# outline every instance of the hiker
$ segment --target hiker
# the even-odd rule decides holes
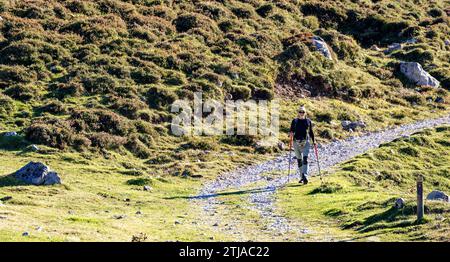
[[[314,135],[312,127],[312,123],[310,119],[306,117],[306,110],[304,106],[301,106],[298,111],[298,117],[293,120],[291,124],[289,136],[290,136],[289,145],[291,149],[294,145],[294,150],[298,165],[298,169],[301,173],[300,174],[301,179],[300,179],[299,183],[308,184],[308,156],[310,148],[310,138],[314,145],[315,143]]]

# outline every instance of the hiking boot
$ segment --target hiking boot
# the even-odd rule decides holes
[[[305,175],[303,178],[303,183],[304,185],[308,184],[308,180]]]
[[[304,174],[301,174],[301,178],[299,182],[300,183],[304,183],[305,179]]]
[[[301,174],[301,178],[299,182],[299,183],[303,183],[304,185],[308,184],[309,181],[308,181],[307,177],[303,174]]]

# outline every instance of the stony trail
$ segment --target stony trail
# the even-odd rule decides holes
[[[288,182],[287,172],[289,155],[285,154],[274,159],[258,164],[242,168],[219,175],[215,180],[205,183],[198,196],[192,198],[196,205],[200,205],[204,211],[202,224],[215,225],[217,229],[239,241],[257,241],[263,239],[277,241],[289,240],[294,241],[301,241],[305,233],[311,233],[307,228],[280,215],[274,204],[276,190]],[[321,169],[325,170],[374,148],[382,144],[403,136],[408,136],[422,129],[450,123],[450,114],[444,117],[419,121],[376,132],[369,132],[361,135],[322,145],[318,145]],[[222,220],[220,212],[222,203],[216,199],[225,190],[233,190],[240,191],[244,190],[248,197],[248,208],[258,212],[264,225],[263,229],[257,232],[249,233],[241,226],[243,222],[238,214],[233,215],[234,219],[228,219],[225,225],[221,225]],[[309,160],[310,164],[310,174],[317,174],[317,163],[313,151],[310,150]],[[297,183],[299,176],[293,174],[296,170],[296,164],[293,160],[290,181]],[[336,240],[330,236],[328,240],[321,237],[322,241]],[[270,172],[278,173],[278,175],[266,175]]]

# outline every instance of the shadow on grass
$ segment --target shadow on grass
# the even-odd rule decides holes
[[[27,185],[27,184],[14,178],[13,174],[8,175],[0,176],[0,187],[11,187],[16,186]]]
[[[278,189],[289,187],[298,187],[302,185],[288,185],[286,186],[271,186],[259,188],[244,190],[242,190],[227,192],[220,193],[206,194],[194,196],[181,196],[169,197],[163,198],[168,200],[173,199],[204,199],[217,197],[231,195],[240,195],[256,193],[260,193],[274,191]]]
[[[0,149],[8,151],[16,151],[25,148],[31,144],[23,138],[25,137],[19,135],[13,136],[5,136],[1,134],[0,135]]]
[[[396,228],[401,228],[416,225],[423,223],[422,221],[408,220],[401,220],[401,218],[406,218],[416,213],[415,207],[411,206],[408,206],[402,209],[399,209],[392,207],[383,212],[368,217],[362,221],[356,221],[343,227],[346,229],[359,226],[356,230],[362,233],[368,232],[381,229]]]

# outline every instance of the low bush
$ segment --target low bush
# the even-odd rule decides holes
[[[154,86],[149,88],[146,94],[147,100],[147,102],[151,108],[159,109],[166,106],[171,104],[178,98],[176,94],[172,91],[160,86]]]

